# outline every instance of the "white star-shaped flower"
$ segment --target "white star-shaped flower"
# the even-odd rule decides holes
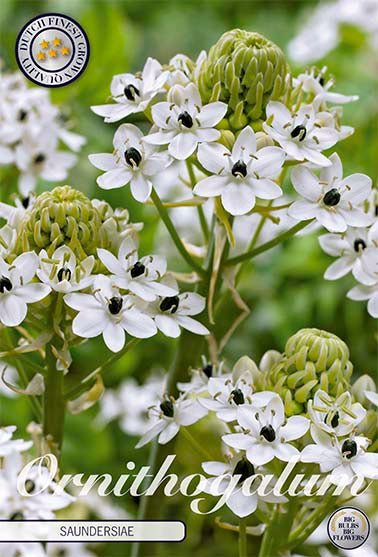
[[[228,496],[225,504],[235,515],[242,518],[250,515],[255,512],[260,502],[272,503],[284,502],[288,500],[283,496],[276,496],[272,493],[265,496],[260,496],[257,492],[252,494],[248,494],[253,485],[247,490],[244,484],[248,479],[255,475],[255,469],[253,465],[245,456],[239,454],[234,456],[229,462],[212,461],[203,463],[202,467],[205,472],[213,477],[209,478],[201,486],[203,492],[216,496],[226,493],[229,488],[230,481],[233,476],[240,475],[240,479],[237,485]],[[221,479],[222,475],[225,478]]]
[[[328,280],[337,280],[352,271],[355,278],[361,282],[365,280],[369,281],[368,273],[365,270],[362,261],[373,256],[374,251],[378,245],[378,222],[370,228],[348,228],[346,232],[342,234],[325,234],[319,237],[319,242],[322,248],[327,254],[337,258],[327,269],[324,274],[324,278]]]
[[[361,257],[361,271],[356,276],[358,280],[363,283],[354,287],[347,293],[347,297],[353,300],[360,301],[368,300],[367,308],[370,315],[375,318],[378,318],[378,250],[376,246],[367,250]]]
[[[92,338],[102,335],[106,345],[112,352],[119,352],[124,346],[126,339],[125,331],[136,338],[148,338],[156,334],[157,330],[153,319],[139,310],[133,297],[129,295],[122,295],[109,277],[98,275],[93,284],[93,294],[77,293],[66,294],[64,300],[67,305],[78,312],[72,323],[72,330],[77,336],[85,338]]]
[[[16,426],[8,426],[6,427],[0,428],[0,457],[5,457],[14,452],[18,453],[29,449],[32,445],[32,441],[25,441],[21,439],[12,439],[13,435],[16,430]]]
[[[361,404],[357,402],[353,403],[350,392],[346,392],[339,396],[336,400],[322,390],[318,390],[315,394],[314,399],[308,402],[308,415],[314,425],[330,434],[334,434],[337,436],[342,436],[347,435],[353,431],[366,415],[366,411]]]
[[[117,104],[109,104],[93,106],[90,108],[94,113],[104,117],[105,123],[110,123],[118,121],[132,114],[142,112],[147,108],[151,101],[158,93],[163,91],[163,87],[169,75],[169,71],[163,71],[160,63],[156,60],[152,58],[148,58],[141,73],[136,75],[128,73],[113,76],[111,84],[111,92],[112,100]]]
[[[152,115],[154,123],[159,129],[157,133],[152,133],[144,138],[146,142],[157,145],[168,145],[168,150],[172,157],[179,160],[184,160],[194,153],[199,143],[205,143],[217,140],[221,135],[219,131],[214,128],[227,113],[227,104],[218,101],[203,106],[198,89],[192,82],[186,86],[176,85],[170,90],[167,101],[158,103],[152,107]]]
[[[162,282],[158,282],[166,274],[167,264],[166,260],[163,256],[157,255],[146,256],[139,258],[138,254],[136,241],[131,236],[127,236],[122,242],[119,249],[117,258],[110,252],[100,247],[97,251],[99,258],[112,275],[113,283],[117,285],[120,289],[128,290],[146,301],[154,301],[159,296],[174,296],[178,293],[177,289],[171,287]]]
[[[152,188],[151,177],[162,171],[167,165],[169,161],[168,157],[163,153],[157,153],[154,147],[142,141],[143,135],[141,131],[135,126],[131,124],[122,124],[115,133],[113,143],[115,151],[111,154],[97,154],[89,155],[90,162],[96,167],[106,172],[97,178],[97,182],[100,187],[104,189],[112,189],[121,187],[130,184],[131,192],[134,198],[140,202],[145,202],[150,196]]]
[[[221,438],[226,444],[239,450],[245,450],[247,458],[250,462],[256,465],[266,464],[275,458],[287,462],[293,457],[299,455],[298,449],[289,443],[292,441],[298,439],[306,433],[309,427],[309,420],[302,416],[295,416],[285,419],[283,403],[278,394],[270,400],[265,409],[248,406],[239,409],[237,418],[240,426],[244,429],[243,433],[227,434]]]
[[[175,437],[181,426],[188,426],[193,424],[199,420],[207,414],[207,410],[200,405],[197,400],[181,397],[176,400],[172,397],[165,397],[159,405],[150,409],[150,415],[155,417],[155,423],[151,429],[146,432],[135,447],[139,448],[150,442],[152,439],[158,436],[158,443],[165,444]]]
[[[326,102],[339,104],[343,104],[359,100],[358,95],[345,95],[331,91],[330,91],[335,83],[333,79],[328,79],[326,82],[324,76],[327,70],[326,66],[320,71],[314,68],[308,72],[300,74],[294,79],[294,86],[301,84],[303,92],[313,94],[316,100],[315,102]]]
[[[257,197],[264,199],[274,199],[282,195],[282,189],[272,180],[278,176],[285,159],[285,153],[281,148],[272,146],[264,147],[257,151],[256,136],[251,127],[247,126],[239,135],[235,142],[231,152],[224,146],[218,143],[200,145],[198,151],[198,158],[204,168],[214,174],[198,182],[194,189],[195,194],[205,197],[221,196],[222,205],[231,215],[242,215],[247,213],[254,207]]]
[[[335,153],[330,156],[331,166],[323,169],[320,174],[320,179],[305,166],[300,166],[293,169],[291,177],[294,188],[304,199],[295,201],[288,210],[288,215],[299,221],[314,218],[331,232],[345,232],[348,226],[361,227],[371,224],[371,217],[359,207],[367,199],[371,190],[371,180],[368,176],[359,173],[353,174],[343,179],[342,164],[338,155]]]
[[[37,275],[42,282],[49,285],[52,289],[58,292],[68,293],[87,288],[92,282],[92,278],[91,273],[93,269],[95,261],[94,256],[88,256],[77,264],[76,256],[68,246],[63,245],[56,249],[51,259],[45,250],[41,250],[39,254],[40,264],[40,269],[37,270]]]
[[[314,106],[310,105],[304,105],[296,113],[292,114],[284,104],[276,101],[270,101],[266,107],[267,121],[271,124],[265,123],[263,125],[264,130],[281,146],[291,159],[299,161],[309,161],[320,167],[330,166],[332,162],[320,152],[334,146],[339,139],[339,133],[331,127],[323,127],[316,121],[317,115]]]
[[[19,256],[9,265],[0,256],[0,322],[7,326],[16,326],[22,323],[26,316],[27,312],[27,304],[37,302],[42,299],[50,293],[51,289],[48,285],[32,282],[39,265],[39,260],[37,255],[33,252],[25,252]]]
[[[378,454],[365,452],[370,442],[367,438],[360,436],[354,436],[340,440],[332,436],[317,428],[311,428],[311,434],[315,444],[306,445],[301,454],[301,461],[308,463],[316,463],[320,465],[320,471],[323,473],[330,473],[329,478],[332,483],[337,485],[345,479],[352,481],[356,474],[363,477],[371,479],[378,479]]]

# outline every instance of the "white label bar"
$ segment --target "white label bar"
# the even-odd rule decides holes
[[[6,521],[0,520],[0,543],[5,542],[83,542],[138,542],[148,541],[179,542],[184,540],[186,535],[186,528],[184,523],[179,521],[138,521],[126,520],[104,521],[84,521],[68,520],[38,521],[34,520],[22,521]]]

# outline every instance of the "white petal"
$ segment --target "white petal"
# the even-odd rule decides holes
[[[119,260],[109,251],[102,248],[98,248],[97,253],[99,258],[106,268],[112,273],[116,275],[122,276],[126,273]]]
[[[346,275],[352,270],[354,262],[354,258],[350,256],[343,256],[338,259],[329,266],[324,274],[324,278],[327,280],[336,280]]]
[[[231,183],[224,191],[221,196],[222,204],[225,209],[232,215],[236,216],[248,213],[255,205],[255,196],[251,188],[244,184],[236,185]]]
[[[378,290],[370,299],[368,302],[367,308],[370,315],[375,318],[378,318]]]
[[[320,175],[320,180],[327,183],[331,183],[335,181],[338,182],[342,179],[343,173],[343,169],[341,161],[339,156],[337,153],[333,153],[329,158],[332,164],[326,168],[322,168]]]
[[[165,444],[175,437],[179,430],[179,426],[176,422],[172,421],[161,433],[159,437],[159,443],[161,444]]]
[[[203,335],[209,335],[210,331],[203,325],[197,321],[192,318],[185,315],[177,315],[176,319],[179,324],[180,325],[187,330],[196,334]]]
[[[228,185],[230,180],[227,176],[210,176],[198,182],[193,191],[197,195],[205,197],[212,197],[220,195],[225,189]]]
[[[74,333],[78,336],[85,338],[93,338],[101,334],[107,325],[108,321],[105,310],[100,309],[98,310],[89,310],[81,312],[75,317],[72,323],[72,329]]]
[[[276,183],[271,180],[267,178],[261,178],[259,179],[249,179],[249,184],[253,187],[253,191],[256,196],[262,199],[275,199],[281,195],[282,195],[282,191],[280,187]]]
[[[125,343],[125,332],[121,325],[113,323],[114,322],[109,322],[103,332],[104,341],[107,347],[113,352],[119,352],[123,347]]]
[[[51,291],[50,286],[44,284],[36,283],[30,283],[32,284],[27,284],[16,289],[17,295],[20,298],[25,302],[28,303],[38,302],[47,296]]]
[[[275,456],[275,452],[272,446],[267,444],[257,444],[250,447],[247,451],[247,457],[250,462],[258,466],[263,465],[271,461]]]
[[[309,201],[314,202],[321,196],[322,190],[318,180],[314,174],[307,168],[303,166],[299,166],[294,168],[291,174],[291,179],[294,187],[297,192],[303,197]]]
[[[113,169],[116,168],[116,164],[114,156],[111,154],[103,153],[105,154],[93,154],[88,156],[88,158],[92,165],[99,169],[104,171],[108,171]]]
[[[247,126],[240,132],[233,146],[232,151],[232,160],[235,162],[241,160],[248,164],[250,159],[250,155],[256,153],[256,138],[255,133],[251,127]]]
[[[315,217],[318,211],[318,207],[313,203],[309,201],[305,200],[300,200],[294,202],[288,209],[288,215],[293,218],[300,221],[303,220],[307,220]]]
[[[183,132],[176,135],[169,145],[168,148],[169,153],[175,158],[179,160],[183,160],[187,159],[191,155],[192,155],[196,148],[198,143],[198,139],[193,133],[189,132]]]
[[[27,312],[27,305],[23,300],[12,294],[6,294],[0,298],[0,321],[6,326],[12,327],[13,326],[17,326],[25,319]]]
[[[345,232],[347,228],[344,217],[339,212],[326,209],[320,209],[316,214],[317,219],[325,228],[331,232]]]
[[[280,460],[287,462],[293,457],[297,456],[300,454],[298,450],[294,446],[287,443],[279,443],[275,448],[275,456]]]
[[[248,449],[251,445],[251,440],[248,435],[247,435],[243,433],[236,433],[232,434],[227,434],[222,437],[222,441],[227,444],[227,445],[240,450],[244,450]]]
[[[139,172],[134,174],[130,182],[131,192],[134,198],[135,199],[140,202],[143,203],[147,201],[151,194],[152,188],[152,184],[143,174]]]
[[[122,317],[121,323],[125,330],[130,334],[137,338],[148,338],[156,334],[157,330],[156,326],[152,318],[146,315],[145,315],[134,309],[131,309],[123,312]]]
[[[286,424],[279,429],[280,437],[282,436],[286,442],[289,441],[295,440],[301,437],[306,433],[309,428],[310,423],[308,419],[304,417],[300,416],[293,416],[288,419]]]
[[[128,169],[124,168],[116,168],[118,169],[111,170],[102,175],[97,178],[97,182],[99,186],[103,189],[113,189],[121,187],[125,185],[130,181],[132,174]]]
[[[369,195],[371,189],[372,181],[370,177],[363,174],[357,173],[351,175],[343,180],[339,185],[340,189],[346,188],[346,191],[342,195],[343,201],[346,201],[354,206],[358,205],[367,199]]]
[[[200,112],[198,116],[198,119],[202,127],[214,127],[225,115],[227,111],[227,104],[218,101],[209,104],[202,107]]]
[[[219,174],[224,168],[228,167],[228,162],[227,158],[230,154],[226,147],[219,143],[213,143],[209,144],[205,143],[201,143],[198,148],[198,158],[202,166],[206,169],[214,174]]]
[[[257,507],[258,498],[257,494],[249,495],[244,495],[241,488],[234,491],[228,498],[226,503],[229,509],[237,516],[241,518],[248,516],[254,512]]]
[[[161,420],[157,423],[150,429],[145,433],[137,444],[136,447],[137,449],[142,447],[143,446],[148,443],[158,435],[160,434],[162,430],[166,427],[166,423],[168,423],[164,420]]]
[[[176,338],[180,335],[181,331],[179,326],[175,319],[170,316],[166,315],[157,315],[155,318],[155,322],[158,328],[164,335],[169,337]]]

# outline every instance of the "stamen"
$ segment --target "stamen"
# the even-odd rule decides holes
[[[71,270],[64,266],[65,267],[60,268],[57,274],[58,281],[60,282],[64,280],[70,281],[72,275]]]

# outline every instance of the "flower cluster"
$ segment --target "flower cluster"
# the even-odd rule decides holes
[[[0,231],[2,241],[0,260],[0,322],[6,327],[15,327],[26,323],[33,328],[38,317],[44,322],[52,312],[51,322],[56,325],[67,342],[73,342],[75,337],[87,339],[102,335],[106,346],[115,353],[125,346],[125,332],[137,338],[148,338],[157,333],[158,329],[168,336],[179,336],[181,326],[198,334],[208,334],[207,329],[191,317],[204,310],[204,299],[196,293],[187,292],[179,293],[177,282],[167,272],[166,260],[160,256],[138,256],[137,226],[128,223],[128,211],[113,211],[108,204],[97,201],[92,202],[82,194],[67,185],[43,194],[25,204],[14,207],[2,204],[0,212],[8,221]],[[30,313],[27,309],[29,303],[38,303]]]
[[[341,123],[342,105],[357,100],[357,96],[347,96],[334,91],[334,79],[327,76],[327,69],[312,69],[297,76],[291,75],[283,53],[276,45],[256,33],[234,30],[223,35],[207,54],[203,52],[195,62],[180,54],[165,66],[149,57],[142,72],[134,75],[128,73],[114,76],[111,86],[112,104],[93,106],[92,110],[109,122],[117,122],[136,113],[152,126],[145,134],[135,124],[121,123],[114,136],[113,152],[89,155],[91,163],[104,172],[97,180],[98,186],[108,189],[130,186],[132,196],[138,201],[159,203],[159,196],[167,194],[175,207],[180,206],[175,190],[167,191],[167,183],[184,183],[186,210],[190,211],[190,205],[200,206],[203,213],[201,226],[206,230],[208,214],[215,214],[228,233],[231,248],[240,227],[240,217],[253,219],[256,213],[273,225],[273,238],[291,222],[309,231],[323,227],[333,234],[365,229],[373,224],[376,218],[368,206],[372,194],[372,180],[367,176],[358,172],[344,178],[341,160],[336,152],[327,152],[353,133],[354,129]],[[373,277],[362,283],[370,289],[350,296],[371,296]],[[190,245],[194,257],[204,258],[207,250]],[[205,205],[211,204],[205,214]],[[369,266],[368,275],[374,273]]]
[[[251,515],[258,507],[267,503],[287,502],[286,497],[274,495],[263,497],[255,493],[249,493],[245,484],[250,487],[260,474],[282,472],[287,462],[295,462],[303,473],[307,471],[306,464],[319,464],[321,474],[329,473],[331,484],[349,486],[357,474],[361,478],[378,479],[378,453],[367,451],[377,433],[376,414],[372,421],[376,423],[371,430],[369,412],[369,400],[376,400],[375,388],[371,379],[367,384],[360,379],[352,389],[358,397],[343,389],[337,396],[325,379],[311,391],[301,411],[293,415],[283,396],[270,387],[269,370],[281,356],[270,350],[262,359],[258,367],[248,356],[241,357],[231,371],[204,361],[202,368],[193,370],[190,382],[176,385],[181,393],[178,398],[165,396],[149,410],[153,421],[150,428],[140,439],[137,448],[157,437],[160,444],[168,443],[182,429],[188,441],[192,439],[186,428],[213,412],[219,421],[219,427],[214,426],[213,420],[208,422],[213,432],[221,436],[225,452],[224,461],[208,461],[203,463],[203,470],[211,476],[201,487],[204,492],[214,495],[224,494],[232,477],[240,476],[238,483],[224,502],[236,516],[243,517]],[[329,380],[339,363],[336,342],[341,340],[323,331],[318,334],[317,347],[320,351],[317,366],[321,359],[328,360],[328,368],[333,370],[329,376]],[[308,333],[299,331],[287,344],[295,348],[297,361],[303,360],[300,343],[313,353],[315,345]],[[298,382],[300,372],[288,371],[288,383],[292,386]],[[202,448],[196,444],[193,448],[198,451]],[[365,400],[363,406],[357,399]]]
[[[15,165],[19,174],[18,188],[22,198],[27,198],[34,189],[39,178],[49,182],[58,182],[66,179],[70,168],[75,164],[77,157],[71,152],[61,150],[60,145],[64,144],[71,151],[78,152],[86,141],[84,137],[69,130],[65,115],[51,102],[48,90],[43,88],[28,88],[26,81],[19,72],[2,75],[0,89],[0,166],[7,165]]]

